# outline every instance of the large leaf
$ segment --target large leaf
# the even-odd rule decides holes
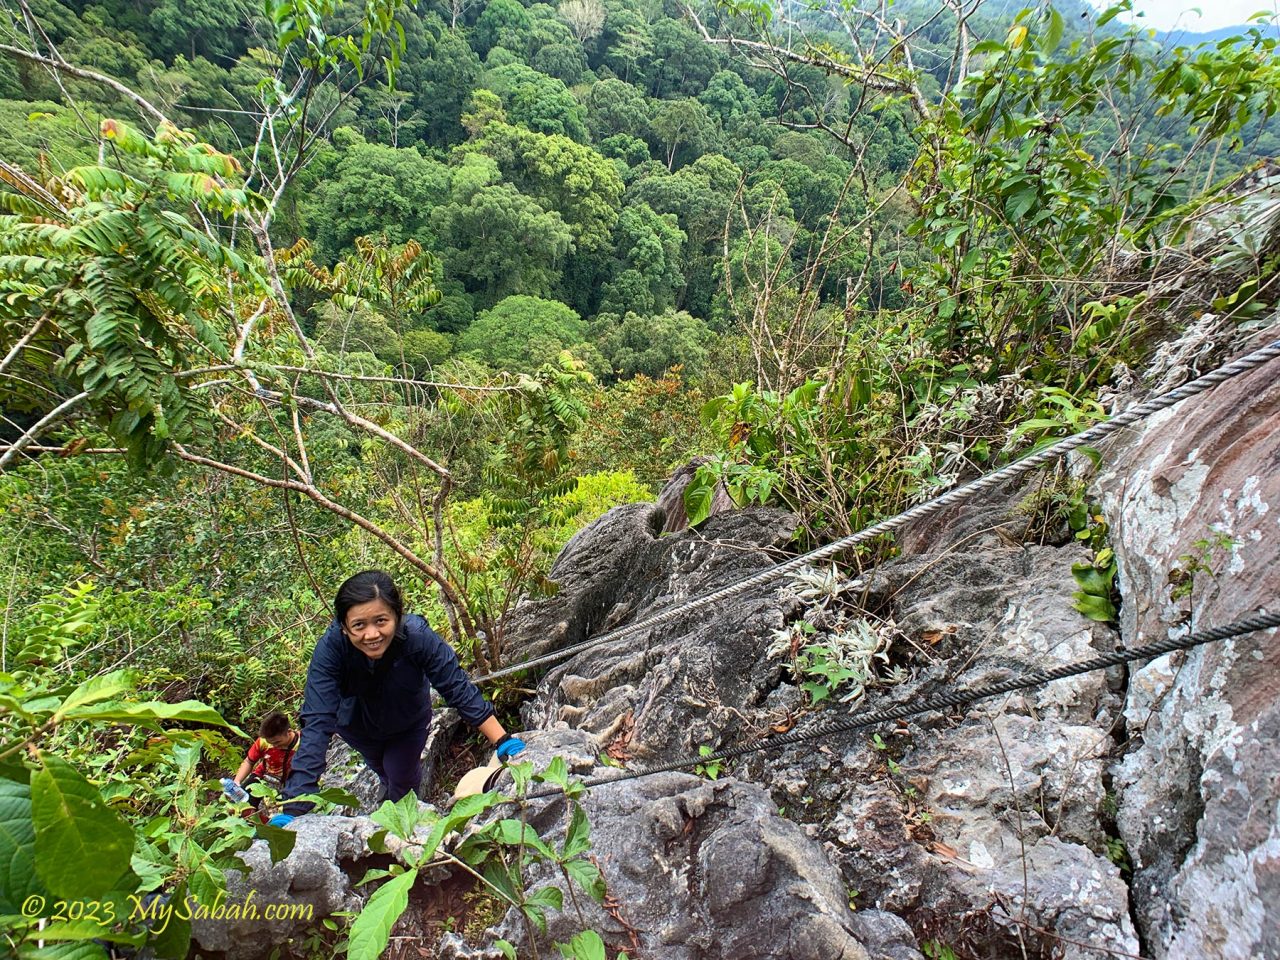
[[[216,710],[198,701],[188,700],[174,704],[152,701],[135,703],[113,702],[84,705],[65,712],[65,717],[69,719],[89,719],[125,722],[154,727],[163,721],[180,721],[211,724],[227,729],[248,740],[247,734],[221,717]]]
[[[416,794],[411,791],[397,802],[387,801],[370,816],[376,823],[387,828],[391,833],[404,840],[410,839],[417,825],[425,819]],[[430,815],[434,820],[434,815]]]
[[[59,722],[68,715],[69,711],[105,700],[112,700],[134,688],[133,673],[128,670],[121,670],[91,678],[83,683],[65,699],[54,714],[53,721]]]
[[[24,944],[18,947],[17,957],[21,960],[108,960],[108,955],[102,945],[89,941],[76,942],[38,946],[33,943]]]
[[[562,956],[571,960],[607,960],[605,946],[599,934],[592,930],[584,930],[573,937],[568,944],[556,944]]]
[[[574,804],[561,855],[565,860],[587,851],[590,845],[588,820],[581,806]]]
[[[279,827],[259,823],[255,827],[257,836],[267,841],[271,860],[273,864],[279,862],[288,856],[296,843],[297,837],[296,832]]]
[[[695,527],[710,515],[717,479],[715,475],[704,467],[699,467],[684,492],[684,504],[690,527]]]
[[[1091,620],[1102,622],[1110,622],[1115,620],[1117,616],[1117,611],[1109,598],[1080,592],[1075,594],[1073,606],[1086,617]]]
[[[563,864],[564,869],[573,880],[577,882],[588,895],[598,903],[603,902],[606,892],[606,887],[599,868],[592,861],[581,858],[577,858]]]
[[[37,875],[35,865],[35,831],[32,822],[30,787],[26,784],[0,778],[0,914],[18,915],[22,902],[30,895],[45,895],[46,892]]]
[[[76,770],[60,758],[42,754],[42,767],[32,775],[31,786],[32,821],[35,829],[35,848],[38,876],[55,895],[66,898],[95,898],[107,892],[129,867],[134,844],[134,832],[128,823],[105,804],[97,789]]]
[[[532,825],[513,819],[504,819],[488,826],[486,830],[502,843],[510,846],[523,845],[527,847],[531,847],[550,860],[555,860],[556,856],[553,850],[541,839]]]
[[[349,936],[348,960],[377,960],[387,948],[391,929],[408,905],[408,893],[417,879],[417,870],[411,869],[389,881],[375,892],[352,925]]]

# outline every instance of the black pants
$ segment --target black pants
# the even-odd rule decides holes
[[[428,736],[429,721],[388,738],[374,738],[363,732],[340,727],[336,731],[347,743],[361,754],[367,764],[378,776],[385,787],[387,799],[396,802],[411,791],[417,792],[421,784],[422,776],[421,756]]]

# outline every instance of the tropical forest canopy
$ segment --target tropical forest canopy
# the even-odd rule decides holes
[[[1273,187],[1280,83],[1274,28],[1256,23],[1211,46],[1172,49],[1077,0],[1052,6],[907,0],[889,5],[480,0],[202,0],[0,1],[0,560],[6,597],[0,684],[0,774],[21,785],[53,761],[16,762],[36,747],[79,763],[130,829],[169,802],[152,794],[161,769],[189,776],[235,751],[220,735],[168,730],[175,751],[149,749],[123,718],[162,727],[163,705],[198,698],[247,728],[269,707],[294,704],[336,583],[358,568],[385,567],[410,586],[409,597],[479,670],[521,658],[502,632],[512,604],[552,591],[551,560],[572,534],[612,505],[651,498],[674,467],[702,456],[684,502],[693,523],[705,517],[718,483],[737,501],[794,509],[808,544],[851,532],[1105,415],[1098,398],[1138,366],[1157,338],[1208,312],[1245,326],[1275,302],[1276,252],[1260,240],[1250,204]],[[1109,561],[1078,490],[1065,478],[1031,508],[1097,547],[1096,573],[1105,580]],[[55,705],[82,681],[128,665],[100,697],[162,705],[77,717]],[[155,834],[147,882],[160,883],[206,826],[188,818],[167,850]],[[503,710],[519,700],[515,685],[493,692]],[[867,563],[894,550],[883,542],[849,563]]]

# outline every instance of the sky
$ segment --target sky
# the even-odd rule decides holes
[[[1146,15],[1137,21],[1144,26],[1164,31],[1179,29],[1195,32],[1204,32],[1245,23],[1252,14],[1264,10],[1274,13],[1277,7],[1277,0],[1134,0],[1133,9]],[[1094,7],[1104,6],[1095,0]]]

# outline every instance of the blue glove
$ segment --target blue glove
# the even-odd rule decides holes
[[[283,813],[277,813],[269,819],[268,825],[279,828],[286,828],[295,818],[291,815]]]
[[[522,740],[509,734],[507,734],[496,743],[496,755],[500,760],[505,761],[519,754],[525,749],[526,745]]]
[[[224,793],[230,800],[236,803],[245,803],[249,802],[250,797],[243,787],[231,778],[222,778],[220,782]]]

